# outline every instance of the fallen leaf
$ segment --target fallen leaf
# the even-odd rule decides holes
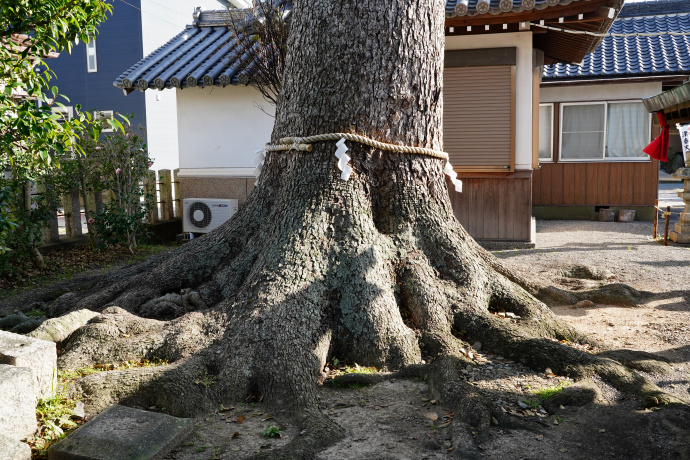
[[[540,434],[538,435],[536,435],[535,438],[537,440],[542,440],[544,436]]]
[[[231,437],[231,439],[235,439],[241,436],[241,433],[237,432],[235,432]]]

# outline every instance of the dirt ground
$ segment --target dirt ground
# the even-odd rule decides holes
[[[484,350],[478,350],[476,365],[465,370],[463,376],[493,402],[495,418],[488,433],[451,433],[448,424],[454,415],[428,396],[428,384],[423,380],[397,379],[369,387],[344,389],[323,387],[320,391],[323,411],[347,432],[346,438],[318,455],[317,459],[411,459],[474,458],[504,460],[555,458],[560,459],[690,459],[690,410],[683,408],[653,410],[643,409],[639,399],[618,392],[601,380],[594,381],[601,391],[595,402],[582,406],[541,407],[535,391],[546,388],[563,387],[573,382],[565,376],[554,376],[545,369],[532,370]],[[660,388],[690,402],[690,247],[665,246],[651,239],[651,224],[643,222],[625,224],[576,221],[539,221],[536,250],[497,251],[497,256],[524,273],[563,288],[583,289],[603,283],[624,282],[649,293],[638,307],[595,305],[578,308],[563,306],[554,309],[559,316],[615,349],[644,350],[667,358],[673,366],[672,373],[663,375],[647,374]],[[167,458],[179,460],[248,458],[259,452],[269,452],[303,434],[301,428],[273,418],[262,404],[243,404],[195,420],[195,431]],[[605,280],[593,281],[564,276],[564,271],[574,265],[585,265],[606,271]],[[280,430],[281,438],[266,437],[261,434],[272,427]]]

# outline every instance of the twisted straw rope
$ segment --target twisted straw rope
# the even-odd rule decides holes
[[[419,147],[404,146],[376,141],[368,137],[354,134],[344,133],[330,133],[304,137],[288,137],[280,139],[281,144],[272,145],[268,143],[265,147],[265,151],[282,151],[287,150],[312,151],[311,143],[329,141],[336,141],[343,138],[349,141],[356,142],[382,150],[404,153],[421,154],[440,159],[448,160],[448,154],[445,152]]]

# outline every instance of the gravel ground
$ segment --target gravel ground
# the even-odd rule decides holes
[[[690,247],[673,245],[665,246],[652,238],[653,231],[652,222],[636,222],[628,223],[585,221],[554,221],[537,221],[537,248],[528,250],[498,251],[495,255],[524,273],[530,273],[544,279],[551,279],[563,267],[569,264],[590,265],[608,269],[616,277],[616,281],[628,284],[638,289],[653,292],[690,291]]]

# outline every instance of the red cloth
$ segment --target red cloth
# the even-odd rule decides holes
[[[657,112],[657,114],[662,130],[661,134],[642,150],[653,158],[663,161],[667,161],[667,157],[669,145],[669,126],[666,121],[663,111]]]

